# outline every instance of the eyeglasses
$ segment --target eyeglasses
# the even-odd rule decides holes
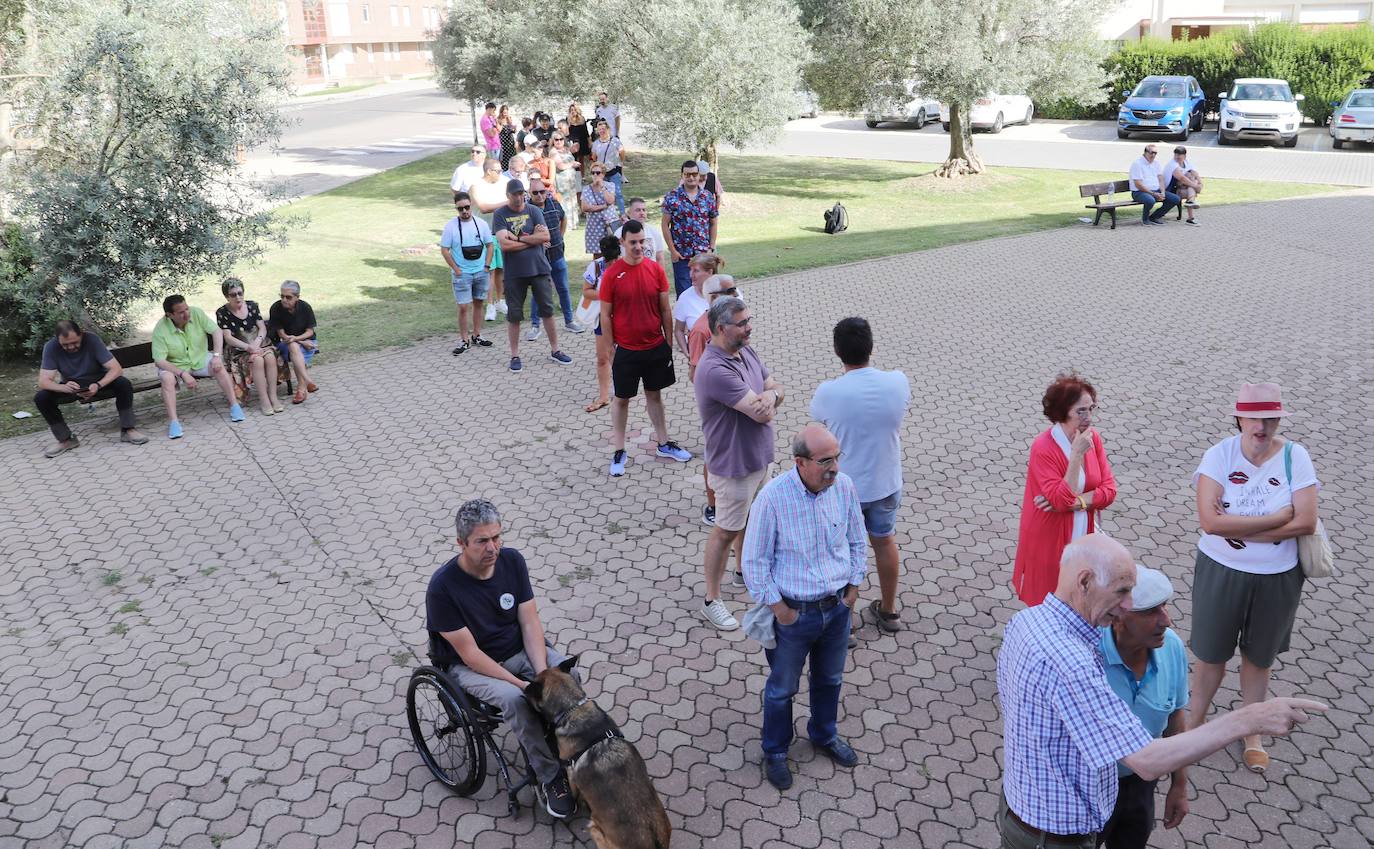
[[[843,455],[842,451],[832,456],[821,458],[797,457],[798,460],[806,460],[816,464],[824,468],[833,468]]]
[[[538,190],[532,190],[528,193],[532,196],[543,196],[547,194],[547,189],[540,189]]]
[[[244,293],[241,289],[236,291],[230,291],[227,296],[233,298],[243,297]]]
[[[731,326],[742,328],[749,326],[752,321],[752,316],[737,321],[731,322],[720,322],[722,325]]]
[[[456,209],[460,212],[468,211],[472,208],[470,204],[466,204],[464,205],[456,205]]]
[[[1157,155],[1158,151],[1156,150],[1145,150],[1145,155],[1150,156]]]
[[[1074,409],[1073,412],[1080,417],[1092,415],[1096,415],[1100,408],[1095,404],[1087,407],[1079,407]]]

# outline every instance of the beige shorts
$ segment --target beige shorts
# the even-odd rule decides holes
[[[211,356],[211,352],[207,352],[202,364],[197,367],[181,370],[187,372],[193,377],[198,379],[212,377],[212,365],[215,359]],[[175,379],[178,385],[184,385],[184,379],[179,376]],[[156,370],[159,376],[166,372],[158,366]]]
[[[739,531],[745,528],[750,507],[754,498],[763,485],[770,479],[771,465],[749,475],[740,477],[711,476],[710,481],[716,496],[716,526],[727,531]]]

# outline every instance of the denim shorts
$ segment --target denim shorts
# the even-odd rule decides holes
[[[453,293],[456,303],[460,305],[470,304],[475,300],[486,300],[489,290],[489,275],[486,269],[476,272],[464,272],[452,276]]]
[[[868,534],[873,537],[891,537],[895,532],[896,513],[901,501],[901,491],[899,490],[886,497],[875,501],[861,503],[861,509]]]
[[[319,349],[318,342],[312,347],[308,347],[304,345],[300,345],[300,347],[304,361],[307,366],[311,364],[313,358]],[[290,359],[289,343],[278,342],[275,347],[283,359],[289,363]],[[316,341],[313,337],[310,341]]]

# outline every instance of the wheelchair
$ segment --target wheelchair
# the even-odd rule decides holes
[[[527,787],[534,786],[537,794],[539,790],[528,757],[517,744],[524,763],[524,775],[514,781],[512,766],[504,754],[493,733],[502,724],[503,718],[499,709],[472,696],[463,690],[439,668],[425,664],[411,674],[406,699],[406,713],[414,743],[423,761],[435,778],[460,797],[468,797],[480,790],[487,778],[487,759],[489,755],[495,761],[499,777],[507,795],[507,816],[514,815],[519,807],[518,793]]]

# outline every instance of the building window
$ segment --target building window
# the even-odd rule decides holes
[[[320,39],[325,38],[327,34],[324,9],[322,0],[303,0],[302,6],[304,22],[304,34],[306,39]]]
[[[392,26],[399,26],[399,7],[396,5],[390,5],[390,22]]]
[[[402,7],[403,23],[404,26],[410,26],[412,22],[412,17],[411,8],[409,5]]]
[[[364,23],[370,23],[370,4],[363,4],[361,8],[361,21]]]

